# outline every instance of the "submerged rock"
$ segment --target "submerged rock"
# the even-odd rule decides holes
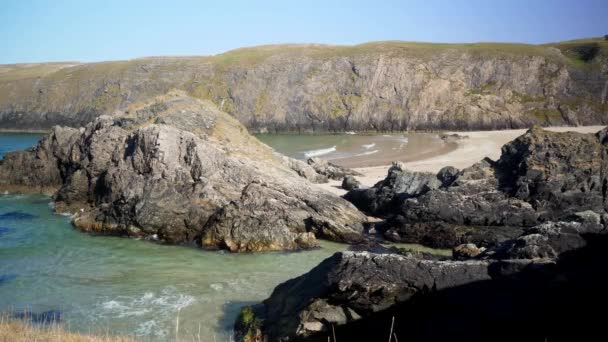
[[[32,150],[13,154],[0,164],[0,187],[16,184],[33,187],[54,186],[59,188],[54,197],[57,210],[76,212],[73,222],[77,228],[95,233],[141,237],[152,237],[168,243],[195,243],[212,248],[224,248],[235,251],[291,250],[316,246],[316,237],[346,242],[359,239],[365,217],[347,201],[316,188],[294,171],[290,162],[250,135],[240,123],[211,104],[188,97],[180,93],[171,93],[139,106],[131,108],[121,116],[100,118],[80,130],[57,127]]]

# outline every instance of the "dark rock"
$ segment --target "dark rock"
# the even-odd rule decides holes
[[[496,246],[485,253],[484,258],[505,259],[525,259],[548,258],[557,258],[560,254],[583,247],[587,245],[585,235],[592,234],[603,234],[608,233],[601,224],[586,224],[578,222],[547,222],[526,230],[521,236]]]
[[[293,170],[293,163],[247,133],[246,129],[234,119],[208,103],[175,92],[150,101],[115,118],[103,116],[80,130],[57,128],[33,150],[18,153],[0,164],[0,186],[18,184],[36,189],[41,186],[60,185],[54,196],[57,211],[76,212],[72,222],[77,228],[94,233],[139,237],[179,244],[199,244],[211,248],[225,248],[232,251],[290,250],[316,247],[316,237],[343,242],[354,242],[361,238],[365,216],[345,200],[316,188]]]
[[[355,189],[357,189],[361,187],[361,183],[353,176],[348,175],[350,176],[345,176],[342,182],[342,188],[348,191]]]
[[[396,210],[404,200],[412,197],[416,197],[428,192],[441,186],[441,181],[434,175],[430,173],[421,173],[408,171],[403,164],[395,161],[389,170],[386,178],[369,189],[356,189],[345,194],[344,198],[353,203],[356,207],[372,216],[383,217],[390,214]]]
[[[390,327],[400,340],[431,341],[485,341],[492,335],[492,340],[505,341],[519,340],[528,341],[546,340],[562,341],[575,340],[584,335],[586,340],[603,331],[603,319],[588,308],[600,309],[608,304],[605,288],[608,283],[608,274],[602,267],[608,260],[605,252],[608,245],[608,235],[585,234],[585,245],[561,253],[559,259],[511,260],[425,261],[392,254],[375,254],[364,252],[349,252],[337,253],[306,274],[279,285],[256,312],[256,328],[262,339],[285,341],[324,341],[335,333],[337,340],[356,341],[376,340],[380,332],[388,333]],[[496,334],[506,323],[509,329]]]
[[[523,232],[522,228],[507,226],[470,226],[453,224],[449,224],[441,221],[423,222],[411,222],[402,215],[397,215],[388,219],[382,224],[376,225],[376,231],[382,234],[387,240],[395,242],[420,244],[434,248],[451,248],[460,244],[473,243],[483,247],[492,246],[501,242],[517,237]]]
[[[505,229],[491,230],[483,227],[531,227],[547,221],[576,220],[597,224],[601,222],[601,216],[605,211],[605,185],[608,181],[603,178],[608,172],[606,132],[602,131],[595,135],[570,132],[561,133],[549,132],[536,127],[502,147],[502,156],[497,162],[487,159],[460,171],[453,168],[443,168],[436,177],[423,173],[404,172],[401,168],[392,167],[386,179],[369,189],[349,191],[344,197],[366,213],[390,219],[385,234],[388,239],[405,242],[428,243],[449,247],[468,242],[478,243],[478,241],[462,240],[454,232],[465,226],[486,231],[482,234],[490,238],[493,232],[505,232]],[[518,236],[520,231],[505,235],[509,239]],[[451,246],[444,246],[450,241],[457,243]],[[419,181],[423,179],[434,180],[427,183]],[[491,239],[499,242],[503,239]]]
[[[454,167],[450,166],[445,166],[447,167],[444,167],[438,172],[437,177],[440,181],[442,183],[442,187],[447,187],[451,185],[458,176],[459,172],[459,170]]]
[[[326,337],[332,330],[332,326],[349,325],[422,295],[476,282],[485,281],[504,276],[515,269],[521,269],[531,262],[521,262],[513,267],[503,267],[488,261],[476,261],[456,262],[420,260],[394,254],[376,254],[365,252],[341,252],[327,259],[308,273],[279,285],[268,299],[263,302],[263,310],[259,310],[256,318],[258,331],[269,340],[301,340],[319,333]]]

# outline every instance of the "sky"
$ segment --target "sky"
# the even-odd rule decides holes
[[[321,1],[313,0],[283,1],[223,0],[209,1],[183,0],[147,1],[125,0],[1,0],[0,5],[0,64],[51,61],[76,61],[85,62],[128,59],[147,56],[174,55],[206,55],[220,53],[239,47],[281,43],[356,44],[369,41],[394,40],[440,42],[519,42],[536,44],[608,34],[608,0],[407,0],[397,1],[381,0]]]

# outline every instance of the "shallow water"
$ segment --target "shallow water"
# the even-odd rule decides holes
[[[35,133],[0,133],[0,160],[6,152],[13,151],[22,150],[30,147],[35,146],[38,141],[43,135]]]
[[[161,245],[132,239],[88,235],[72,228],[69,217],[58,215],[52,211],[50,198],[40,195],[0,195],[0,310],[47,320],[49,315],[58,315],[67,329],[87,333],[132,335],[149,340],[174,339],[176,322],[179,316],[179,334],[181,338],[205,341],[230,341],[234,320],[242,306],[259,302],[269,296],[276,285],[306,272],[337,251],[346,249],[345,245],[322,242],[322,249],[295,253],[230,254],[186,247]],[[41,135],[0,133],[0,159],[5,152],[34,146]],[[379,144],[366,138],[355,142],[377,145],[362,147],[372,151]],[[287,136],[291,139],[309,141],[309,137]],[[299,145],[288,142],[286,148]],[[403,245],[409,248],[420,248],[415,245]],[[327,142],[319,141],[319,147]]]
[[[288,279],[306,272],[330,255],[346,246],[324,242],[321,250],[293,253],[232,254],[175,246],[168,246],[124,238],[92,236],[73,230],[67,217],[52,213],[49,197],[29,195],[1,195],[0,200],[0,305],[0,311],[29,311],[37,313],[53,310],[60,312],[62,320],[69,329],[84,332],[127,334],[162,339],[173,336],[176,319],[179,313],[180,336],[186,337],[198,335],[199,324],[202,338],[216,336],[220,340],[227,339],[238,311],[244,305],[260,301],[268,297],[275,286]],[[29,215],[1,215],[7,213],[24,213]]]
[[[269,134],[262,134],[256,135],[259,139],[279,152],[294,158],[302,160],[312,157],[320,157],[346,167],[357,167],[386,165],[393,161],[411,161],[448,152],[454,148],[453,144],[447,144],[440,139],[437,134],[427,133],[408,133],[406,134],[376,135],[360,134],[295,135]]]

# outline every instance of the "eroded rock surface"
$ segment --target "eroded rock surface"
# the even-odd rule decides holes
[[[399,242],[423,243],[431,246],[450,247],[469,242],[486,245],[516,237],[522,228],[529,227],[548,221],[568,220],[575,215],[586,215],[588,220],[597,221],[605,214],[607,161],[606,129],[596,134],[584,134],[571,132],[561,133],[550,132],[535,127],[503,147],[501,158],[497,161],[485,159],[470,167],[460,171],[453,168],[444,168],[436,175],[408,171],[396,165],[390,169],[387,178],[369,189],[355,189],[344,196],[359,208],[372,215],[387,218],[386,223],[375,228],[388,239]]]
[[[0,187],[10,189],[17,185],[26,188],[54,187],[58,189],[54,197],[58,210],[75,212],[74,225],[80,229],[97,233],[158,239],[170,243],[198,243],[206,247],[223,248],[235,251],[290,250],[317,246],[315,236],[338,241],[350,242],[359,239],[365,217],[347,201],[315,188],[292,169],[293,161],[282,157],[250,135],[240,123],[211,104],[190,98],[177,91],[132,108],[117,117],[103,116],[81,130],[57,127],[32,150],[7,154],[0,166]]]
[[[474,258],[462,261],[423,260],[415,257],[392,254],[387,250],[380,252],[340,252],[327,259],[308,273],[277,286],[271,296],[261,304],[247,309],[251,317],[247,326],[237,325],[237,338],[248,342],[247,336],[256,336],[275,341],[322,341],[336,333],[338,340],[361,341],[373,340],[376,334],[387,333],[393,318],[394,329],[400,340],[406,338],[418,341],[443,341],[450,338],[459,341],[483,341],[502,324],[509,322],[510,330],[497,340],[512,340],[514,336],[525,336],[519,339],[534,341],[538,335],[560,337],[560,329],[565,328],[570,337],[585,333],[580,330],[588,321],[575,319],[576,325],[562,325],[564,314],[570,312],[566,308],[582,308],[593,304],[579,300],[593,293],[595,298],[605,303],[608,298],[602,288],[607,284],[608,272],[599,269],[606,260],[605,249],[608,244],[608,235],[601,225],[591,226],[575,222],[549,222],[531,229],[516,239],[500,243],[496,249],[485,252],[473,245],[460,245],[457,258]],[[583,310],[580,314],[588,318],[594,314]]]

